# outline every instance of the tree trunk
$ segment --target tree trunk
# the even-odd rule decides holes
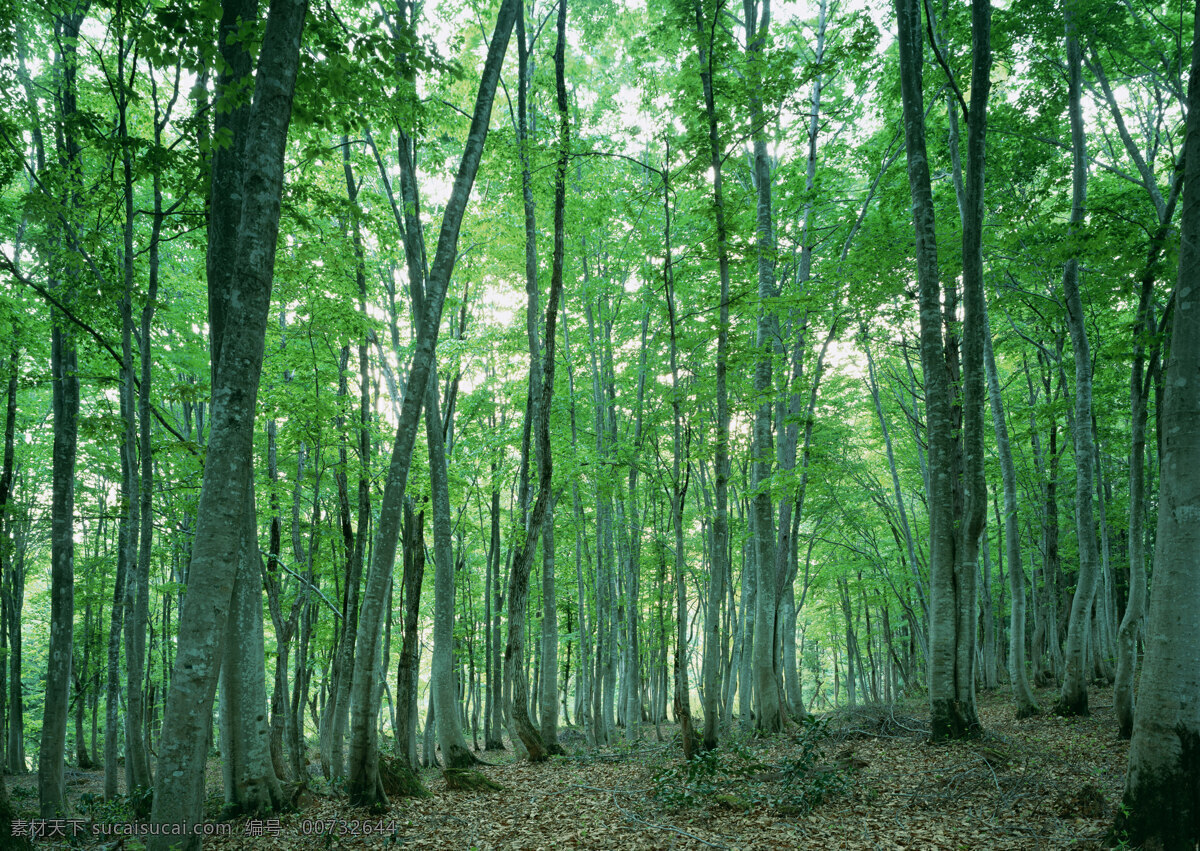
[[[990,0],[972,0],[972,62],[964,207],[962,211],[962,238],[964,311],[962,363],[964,502],[956,553],[954,587],[957,607],[955,677],[955,698],[967,724],[958,735],[980,733],[975,702],[975,669],[978,620],[977,578],[979,574],[980,541],[986,529],[988,495],[984,469],[984,408],[985,402],[984,350],[987,325],[984,288],[983,248],[986,114],[990,85],[991,49],[990,38],[991,14]]]
[[[1076,473],[1076,527],[1079,557],[1078,580],[1071,607],[1065,652],[1065,675],[1055,711],[1063,715],[1088,715],[1088,708],[1086,648],[1097,581],[1098,557],[1092,501],[1094,492],[1094,446],[1092,428],[1092,364],[1079,285],[1079,260],[1073,255],[1067,261],[1063,276],[1063,286],[1075,363],[1074,454]],[[1081,102],[1081,49],[1075,29],[1074,14],[1069,8],[1065,11],[1069,92],[1069,106],[1073,159],[1072,180],[1073,192],[1068,239],[1083,227],[1086,191],[1087,161]]]
[[[404,613],[404,624],[396,686],[397,720],[396,724],[397,754],[412,770],[418,767],[416,740],[417,712],[417,690],[419,682],[419,637],[418,632],[421,588],[425,565],[424,514],[414,515],[411,505],[407,500],[404,507],[403,542],[403,588],[402,605]]]
[[[767,733],[781,731],[785,721],[776,673],[775,654],[776,619],[778,602],[773,509],[770,484],[773,450],[771,405],[773,340],[778,333],[778,323],[769,302],[777,295],[775,275],[775,242],[771,195],[770,159],[767,148],[762,99],[763,52],[770,21],[770,0],[743,0],[745,20],[749,91],[749,112],[754,148],[753,174],[756,193],[756,246],[759,307],[756,338],[757,358],[754,371],[754,390],[758,399],[753,428],[753,463],[754,559],[757,589],[754,619],[753,670],[757,704],[756,728]]]
[[[1026,624],[1025,609],[1025,578],[1021,558],[1021,548],[1018,521],[1016,474],[1005,416],[997,368],[994,357],[990,330],[985,330],[985,361],[990,402],[998,456],[1000,461],[1004,506],[1005,553],[1007,558],[1011,596],[1009,662],[1008,667],[1018,719],[1029,717],[1040,711],[1029,685],[1026,670],[1025,639]]]
[[[241,208],[231,275],[209,297],[212,325],[215,358],[211,425],[186,596],[180,618],[174,670],[165,710],[151,823],[195,826],[203,816],[204,779],[213,701],[242,548],[246,545],[246,510],[252,495],[253,426],[278,232],[284,154],[298,64],[300,38],[307,10],[306,0],[273,0],[259,57],[254,103],[245,137]],[[147,844],[151,851],[165,851],[180,838],[156,836]],[[190,835],[183,840],[184,851],[200,847],[199,837]],[[226,8],[231,27],[239,16],[237,9]],[[231,302],[240,309],[224,311]],[[265,695],[258,712],[265,713]],[[261,654],[253,664],[263,665]]]
[[[974,702],[974,632],[963,632],[964,618],[973,622],[976,604],[973,591],[975,568],[974,554],[958,552],[959,542],[976,547],[981,525],[972,520],[957,541],[954,492],[957,475],[956,419],[952,404],[952,384],[942,330],[943,319],[936,250],[934,211],[926,150],[922,85],[921,5],[915,0],[897,0],[901,82],[909,182],[913,203],[920,310],[920,346],[926,405],[931,599],[930,603],[929,686],[933,739],[966,737],[979,731]],[[974,73],[986,70],[990,55],[986,48],[987,4],[973,3]],[[979,106],[972,108],[979,118],[978,155],[982,159],[982,118],[988,88],[981,85]],[[976,491],[975,476],[967,477],[976,503],[987,496]],[[979,195],[971,201],[982,208],[982,170],[978,174]],[[964,247],[968,221],[964,220]],[[979,249],[971,248],[972,259]]]
[[[467,746],[461,726],[454,666],[455,576],[448,474],[441,416],[438,399],[437,374],[434,366],[428,384],[425,416],[432,492],[435,567],[434,588],[434,644],[431,665],[431,682],[438,720],[437,733],[445,767],[451,769],[468,767],[477,762]]]
[[[424,312],[412,356],[401,414],[387,475],[359,622],[351,695],[350,796],[355,806],[386,806],[387,800],[378,782],[377,745],[373,734],[378,707],[371,702],[372,685],[378,665],[378,651],[387,589],[393,569],[402,508],[420,413],[425,401],[447,286],[456,259],[459,230],[481,156],[499,73],[516,13],[514,0],[505,0],[501,7],[481,77],[477,100],[464,153],[444,215],[437,250],[430,272]]]
[[[714,484],[716,505],[713,520],[711,572],[708,606],[706,611],[703,674],[705,695],[704,712],[703,747],[708,750],[716,748],[718,741],[721,653],[721,611],[730,577],[728,503],[730,417],[727,382],[730,315],[729,310],[730,280],[728,235],[725,217],[722,163],[723,159],[719,135],[712,76],[716,22],[706,23],[701,2],[696,2],[695,11],[701,83],[704,91],[709,160],[713,175],[713,196],[720,284],[718,337],[715,369],[717,410]]]
[[[252,484],[247,491],[237,568],[227,628],[229,638],[224,641],[220,675],[220,727],[226,816],[276,812],[283,804],[282,792],[270,756],[270,734],[266,712],[267,704],[265,680],[261,580],[264,573],[259,553],[253,504],[254,489]]]
[[[1136,646],[1145,615],[1147,589],[1145,564],[1146,476],[1145,471],[1146,433],[1153,366],[1157,361],[1159,345],[1156,338],[1152,312],[1153,289],[1158,261],[1162,253],[1177,200],[1183,184],[1184,170],[1179,168],[1173,181],[1169,198],[1160,216],[1160,225],[1153,237],[1141,280],[1139,305],[1134,330],[1134,353],[1130,381],[1131,417],[1128,542],[1129,570],[1129,595],[1118,633],[1118,651],[1114,690],[1114,703],[1121,738],[1132,736],[1134,716],[1133,686],[1137,664]],[[1150,376],[1146,374],[1146,359],[1151,363]],[[1147,359],[1148,342],[1152,353]]]
[[[1200,653],[1200,633],[1195,628],[1195,613],[1200,607],[1200,579],[1196,554],[1200,547],[1200,500],[1196,477],[1200,476],[1200,282],[1200,50],[1193,46],[1184,155],[1186,174],[1180,228],[1181,243],[1169,359],[1166,368],[1166,394],[1161,414],[1163,437],[1154,575],[1146,634],[1146,655],[1137,702],[1123,805],[1116,823],[1116,834],[1132,844],[1177,849],[1193,848],[1200,840],[1200,702],[1200,671],[1194,662]],[[1200,17],[1194,20],[1194,45],[1200,42]]]
[[[63,817],[67,811],[64,769],[73,640],[74,594],[74,489],[79,407],[79,385],[75,341],[66,317],[54,310],[51,342],[52,406],[54,422],[51,511],[50,626],[44,706],[38,766],[39,813],[43,819]],[[62,46],[60,83],[60,162],[67,174],[67,206],[79,206],[80,148],[74,134],[76,106],[77,43],[87,4],[82,2],[55,19],[55,36]],[[66,303],[73,301],[74,284],[66,279],[67,270],[57,261],[49,287]],[[71,248],[75,239],[67,237],[66,241]]]

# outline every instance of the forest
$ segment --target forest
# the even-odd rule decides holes
[[[1200,842],[1200,42],[1200,16],[1190,0],[374,0],[8,0],[0,5],[0,360],[5,430],[0,485],[0,847],[233,848],[253,847],[586,848],[1196,848]]]

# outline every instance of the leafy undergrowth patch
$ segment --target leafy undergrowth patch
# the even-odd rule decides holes
[[[318,787],[300,811],[283,815],[266,830],[243,819],[232,823],[233,836],[206,839],[207,849],[305,849],[405,847],[423,849],[767,849],[824,848],[863,849],[1030,849],[1099,848],[1120,797],[1128,746],[1118,738],[1109,689],[1092,690],[1092,717],[1065,719],[1047,715],[1016,722],[1006,692],[981,697],[980,714],[986,735],[973,741],[931,745],[922,705],[870,706],[842,710],[774,738],[731,733],[718,750],[684,764],[677,742],[657,742],[651,725],[641,743],[597,750],[575,741],[570,754],[538,765],[511,762],[511,753],[489,753],[479,772],[502,787],[502,791],[457,792],[448,790],[440,770],[423,770],[420,776],[433,795],[425,799],[400,799],[382,816],[349,809],[343,796]],[[37,799],[15,793],[14,802],[21,811]],[[1042,706],[1051,706],[1055,693],[1048,690],[1037,695]],[[12,778],[11,792],[29,785],[30,778]]]

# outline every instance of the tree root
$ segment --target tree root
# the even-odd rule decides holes
[[[505,787],[491,780],[481,773],[472,769],[448,768],[442,772],[448,789],[455,791],[505,791]]]

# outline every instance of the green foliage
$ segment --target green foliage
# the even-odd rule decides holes
[[[720,806],[742,809],[768,809],[783,815],[802,815],[819,806],[822,802],[851,788],[854,768],[850,765],[832,764],[822,761],[829,734],[827,719],[809,716],[791,734],[779,761],[765,762],[762,743],[756,746],[735,741],[713,750],[696,752],[690,760],[662,768],[652,775],[654,798],[665,806],[675,809]]]

